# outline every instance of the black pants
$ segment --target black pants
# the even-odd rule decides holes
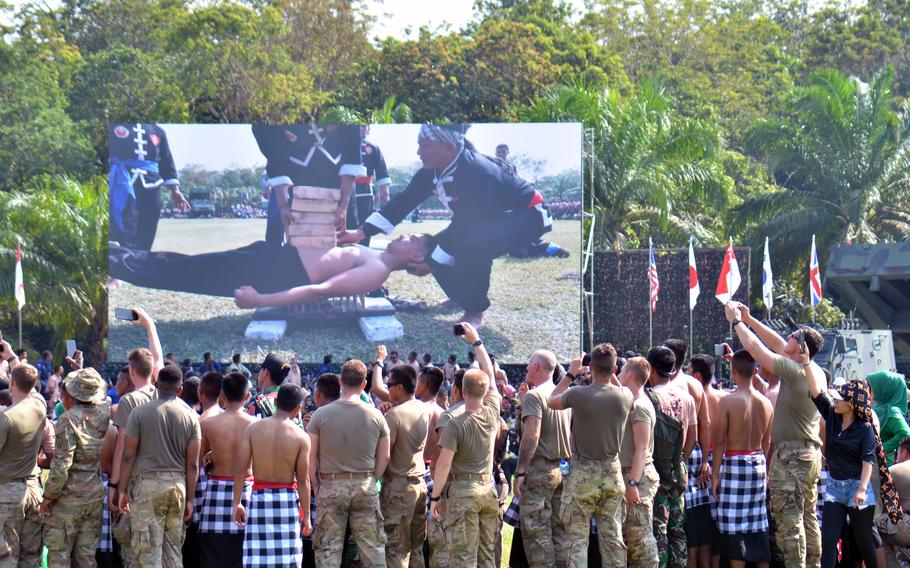
[[[160,289],[230,297],[234,297],[234,291],[241,286],[253,286],[259,293],[275,293],[311,283],[307,273],[300,261],[297,249],[291,246],[272,245],[264,241],[258,241],[244,247],[227,251],[189,255],[171,252],[147,252],[114,245],[109,248],[109,276],[140,286]]]
[[[285,230],[284,223],[281,217],[278,201],[278,190],[272,189],[269,199],[267,214],[266,240],[269,244],[280,245],[284,242]]]
[[[243,543],[244,537],[243,533],[225,533],[221,534],[211,533],[199,533],[199,546],[202,568],[242,568],[243,554]]]
[[[483,312],[491,305],[488,296],[493,260],[537,239],[552,227],[543,224],[543,214],[538,208],[531,208],[504,212],[466,230],[464,226],[455,226],[457,219],[437,236],[441,243],[448,243],[440,248],[456,259],[454,265],[433,264],[433,275],[447,296],[467,311],[474,312]],[[451,231],[460,236],[458,240],[447,238],[446,231]]]
[[[857,550],[865,564],[866,568],[877,568],[876,550],[873,531],[875,510],[874,506],[858,509],[854,507],[849,508],[839,503],[825,502],[823,506],[822,543],[822,551],[821,564],[822,568],[834,568],[837,563],[837,543],[840,538],[846,519],[850,519],[849,529],[852,534],[857,546]]]
[[[134,185],[135,198],[129,197],[121,217],[123,230],[119,229],[113,220],[109,223],[110,231],[110,240],[115,241],[126,247],[147,251],[151,249],[157,232],[161,209],[161,188],[143,188],[141,181],[137,180]]]
[[[346,221],[346,229],[356,229],[361,226],[373,211],[373,195],[370,193],[356,194],[351,196],[347,210]],[[369,246],[371,237],[368,236],[357,244]]]

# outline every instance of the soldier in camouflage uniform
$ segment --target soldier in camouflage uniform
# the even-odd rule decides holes
[[[590,367],[593,380],[591,385],[569,388],[582,367],[582,355],[572,360],[569,372],[560,382],[548,398],[548,407],[555,410],[572,408],[571,437],[573,462],[563,490],[561,516],[567,528],[571,545],[570,565],[574,567],[587,567],[587,549],[591,516],[596,519],[600,552],[603,566],[626,567],[627,554],[622,535],[625,486],[621,472],[619,453],[628,415],[633,403],[632,394],[627,388],[616,386],[616,351],[611,344],[599,344],[592,350]]]
[[[513,488],[515,494],[520,500],[520,527],[528,564],[533,567],[567,566],[570,552],[566,529],[560,519],[561,498],[563,491],[563,478],[560,467],[560,461],[571,457],[570,446],[571,412],[548,409],[547,400],[554,387],[552,377],[557,364],[555,355],[549,351],[542,350],[534,353],[528,363],[526,381],[531,388],[523,400],[521,411],[523,433],[520,445]]]
[[[103,380],[93,368],[72,371],[63,382],[62,399],[66,411],[56,422],[56,449],[47,480],[41,510],[45,517],[44,538],[48,551],[48,568],[75,566],[87,568],[93,567],[101,528],[103,487],[100,471],[100,456],[103,440],[110,421],[111,400],[106,397]]]

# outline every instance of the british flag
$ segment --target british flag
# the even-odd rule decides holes
[[[654,253],[653,244],[649,237],[649,262],[648,277],[650,292],[650,307],[652,312],[655,312],[660,288]]]
[[[822,291],[819,267],[816,250],[815,235],[813,235],[812,240],[809,276],[810,297],[812,307],[818,306],[822,298]]]

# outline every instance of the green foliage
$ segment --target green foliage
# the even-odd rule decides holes
[[[785,281],[775,285],[776,291],[774,306],[771,311],[771,317],[777,319],[790,320],[794,322],[814,322],[824,327],[835,328],[839,326],[846,315],[841,309],[834,305],[829,298],[823,298],[818,306],[812,307],[809,298],[809,289],[807,284],[805,285]],[[763,316],[766,308],[759,299],[758,303],[761,307]]]
[[[107,277],[108,205],[106,180],[99,178],[81,184],[64,177],[48,176],[36,179],[26,190],[0,193],[0,217],[5,220],[0,226],[0,272],[11,275],[14,269],[17,238],[21,239],[27,303],[23,310],[23,319],[51,332],[51,345],[62,346],[63,339],[76,338],[85,348],[89,361],[101,361],[104,355],[107,326]],[[12,278],[4,278],[0,284],[0,318],[6,331],[14,328],[16,303],[13,298]]]
[[[614,91],[588,88],[581,85],[557,87],[549,90],[518,116],[524,120],[541,122],[574,120],[583,122],[593,138],[594,187],[595,213],[595,247],[615,249],[640,246],[652,235],[657,242],[680,245],[687,243],[690,235],[705,244],[715,244],[725,241],[724,235],[710,230],[713,217],[713,207],[723,208],[731,197],[732,181],[724,172],[721,156],[722,145],[718,130],[705,122],[682,117],[675,109],[672,101],[662,89],[652,83],[643,83],[633,95],[624,98]]]
[[[831,69],[815,71],[806,86],[796,88],[790,93],[787,115],[759,121],[748,135],[748,145],[765,156],[769,171],[779,185],[775,191],[755,194],[746,199],[737,212],[737,225],[753,227],[746,233],[755,247],[767,236],[776,244],[775,261],[783,274],[795,272],[808,258],[812,233],[816,235],[820,263],[824,266],[831,246],[847,242],[870,243],[910,239],[910,214],[904,206],[910,192],[910,105],[899,105],[892,90],[893,69],[882,69],[868,86]]]

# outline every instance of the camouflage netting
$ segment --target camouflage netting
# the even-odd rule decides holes
[[[628,250],[619,252],[610,251],[596,252],[594,259],[594,343],[610,342],[621,352],[628,349],[644,353],[649,347],[648,307],[649,303],[648,250]],[[672,337],[689,340],[689,282],[688,249],[656,249],[655,254],[660,290],[656,311],[653,315],[653,335],[655,344]],[[689,352],[713,353],[713,345],[729,335],[729,327],[723,313],[723,306],[714,296],[725,253],[725,249],[695,249],[701,292],[693,314],[694,342],[697,348]],[[749,277],[751,247],[734,248],[742,280],[734,299],[747,302],[751,285]]]

